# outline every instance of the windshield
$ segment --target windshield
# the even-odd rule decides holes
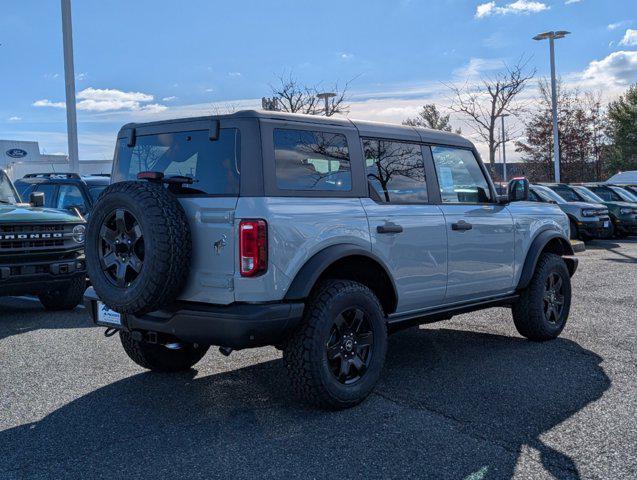
[[[603,203],[606,201],[600,197],[593,192],[589,189],[585,187],[579,186],[572,187],[577,190],[578,193],[582,196],[584,200],[596,203]]]
[[[637,195],[634,194],[626,189],[620,187],[612,186],[608,188],[610,188],[620,196],[624,201],[633,202],[637,202]]]
[[[558,194],[549,188],[544,186],[538,185],[534,185],[533,188],[536,193],[545,201],[553,201],[559,204],[567,203],[559,194]]]
[[[0,203],[5,204],[14,204],[19,202],[20,200],[9,178],[4,172],[0,171]]]
[[[136,179],[138,173],[146,171],[162,172],[165,177],[182,176],[192,178],[194,182],[181,188],[179,194],[204,195],[239,195],[240,159],[240,131],[234,128],[220,129],[219,139],[210,141],[208,130],[155,134],[138,136],[134,147],[128,147],[125,139],[119,139],[116,163],[112,181],[117,182]]]
[[[565,201],[570,202],[576,202],[584,200],[578,193],[570,187],[563,185],[553,185],[548,188],[560,195]]]
[[[623,198],[616,192],[605,186],[591,186],[587,188],[600,197],[604,200],[612,202],[617,201],[623,201]]]

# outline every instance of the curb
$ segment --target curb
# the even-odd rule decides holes
[[[586,247],[584,242],[579,240],[570,240],[570,242],[575,253],[580,253],[585,251]]]

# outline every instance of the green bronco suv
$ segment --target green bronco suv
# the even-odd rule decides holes
[[[0,169],[0,296],[36,294],[44,307],[51,310],[59,310],[72,309],[81,302],[86,282],[84,247],[85,219],[60,210],[44,208],[44,193],[31,193],[30,204],[22,204],[17,192],[5,172]]]

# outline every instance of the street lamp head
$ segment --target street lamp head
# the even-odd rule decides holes
[[[338,94],[331,92],[324,92],[322,93],[318,93],[316,96],[317,98],[322,99],[328,99],[336,96]]]
[[[549,32],[547,32],[541,33],[533,37],[533,40],[540,41],[540,40],[544,40],[550,38],[555,33],[551,31]]]
[[[572,32],[564,31],[547,31],[549,32],[544,32],[537,35],[533,37],[533,40],[540,41],[540,40],[551,39],[558,39],[563,38],[567,35],[571,33]]]

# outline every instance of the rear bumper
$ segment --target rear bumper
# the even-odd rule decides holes
[[[0,295],[41,294],[53,289],[58,285],[66,282],[78,276],[86,276],[85,262],[83,255],[73,259],[67,259],[63,260],[16,263],[3,263],[0,259]]]
[[[303,314],[304,304],[300,302],[288,303],[246,304],[233,304],[225,306],[190,303],[182,303],[169,311],[158,311],[139,317],[131,315],[122,315],[122,329],[132,331],[153,332],[170,336],[182,341],[210,345],[217,345],[237,349],[257,347],[282,343],[300,322]],[[97,319],[97,303],[99,299],[91,287],[85,293],[84,302],[95,324],[107,327],[114,327],[109,323],[100,323]]]

